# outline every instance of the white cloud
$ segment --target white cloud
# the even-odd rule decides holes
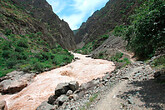
[[[53,9],[55,13],[59,15],[60,18],[65,20],[67,23],[68,21],[68,23],[72,30],[78,29],[81,23],[85,21],[86,18],[90,16],[94,13],[94,11],[98,10],[98,6],[99,8],[103,7],[103,6],[108,0],[48,0],[51,5],[53,6]],[[70,9],[71,7],[72,9],[72,11],[65,13],[67,9],[65,11],[65,7],[66,9],[68,5]],[[51,4],[50,2],[51,1]]]
[[[73,14],[69,16],[62,16],[61,18],[65,20],[67,23],[68,21],[68,23],[72,30],[78,29],[78,27],[79,29],[78,24],[82,23],[84,16],[85,16],[84,13],[79,13],[81,14]]]
[[[66,4],[65,1],[61,0],[47,0],[49,4],[51,4],[54,12],[57,14],[59,13],[64,9],[65,9]]]

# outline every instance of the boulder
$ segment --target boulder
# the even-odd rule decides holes
[[[47,103],[47,101],[44,101],[44,103],[43,101],[39,107],[38,106],[36,110],[54,110],[54,106]]]
[[[154,73],[154,78],[157,79],[158,82],[165,82],[165,70],[161,70]]]
[[[66,94],[68,96],[73,94],[73,91],[72,90],[68,90]]]
[[[65,95],[61,95],[61,96],[57,98],[55,103],[59,105],[60,106],[65,102],[69,100],[69,98]]]
[[[77,90],[79,87],[79,83],[76,81],[73,81],[69,82],[69,88],[73,91]]]
[[[35,76],[35,74],[31,73],[27,73],[15,71],[12,72],[6,75],[8,76],[5,77],[9,77],[1,82],[0,83],[0,92],[3,94],[12,94],[20,91],[24,88],[32,81]]]
[[[7,110],[7,108],[6,101],[0,101],[0,110]]]
[[[57,98],[55,95],[51,95],[48,99],[48,103],[53,105]]]
[[[58,84],[55,90],[55,96],[57,96],[57,97],[63,94],[66,94],[68,91],[69,90],[75,91],[76,90],[79,88],[79,83],[75,81],[72,81],[68,83],[62,83]]]
[[[98,83],[99,85],[100,80],[98,79],[94,80],[93,80],[89,82],[85,83],[84,83],[80,86],[80,90],[86,90],[97,85]]]
[[[70,101],[72,99],[76,100],[80,97],[76,94],[73,94],[69,96]]]
[[[57,97],[61,95],[62,94],[66,94],[69,89],[70,91],[69,84],[70,83],[61,83],[59,84],[58,84],[55,90],[55,96],[57,96]]]

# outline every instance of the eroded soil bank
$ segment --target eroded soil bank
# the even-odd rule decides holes
[[[78,58],[77,60],[63,67],[52,70],[48,72],[43,72],[45,73],[40,74],[34,78],[34,81],[20,92],[12,95],[0,95],[0,99],[2,100],[6,100],[8,109],[11,110],[35,110],[42,102],[47,100],[50,95],[54,94],[55,87],[56,87],[58,83],[60,83],[72,81],[78,81],[80,84],[85,83],[93,79],[104,76],[106,72],[110,72],[114,70],[116,68],[115,67],[114,63],[109,61],[98,59],[94,59],[84,56],[86,55],[76,54],[74,52],[74,56]]]

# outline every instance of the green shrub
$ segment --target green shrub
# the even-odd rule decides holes
[[[17,62],[13,60],[14,61],[10,60],[12,61],[8,61],[6,62],[7,68],[11,69],[12,68],[15,66]]]
[[[117,53],[116,54],[116,55],[111,57],[110,60],[112,61],[121,62],[120,59],[121,58],[123,57],[123,53],[119,52]]]
[[[162,56],[156,59],[151,63],[152,67],[154,67],[165,68],[165,55],[163,56]]]
[[[36,62],[38,63],[34,64],[33,70],[38,72],[42,72],[44,69],[44,65],[42,63]]]
[[[7,50],[5,51],[3,51],[2,56],[2,57],[7,59],[10,58],[11,52],[12,51]]]
[[[164,26],[165,20],[165,6],[164,8],[165,1],[159,0],[148,0],[145,2],[137,9],[136,10],[134,15],[130,16],[131,21],[131,24],[127,26],[120,26],[115,28],[115,30],[119,31],[117,34],[121,35],[121,32],[124,38],[128,43],[127,45],[128,49],[132,50],[135,54],[137,56],[141,59],[144,59],[152,57],[154,54],[155,50],[164,45],[165,45],[165,39],[164,34],[165,24]]]
[[[8,36],[8,34],[9,36],[12,32],[13,31],[7,28],[4,30],[4,34]]]
[[[22,39],[17,42],[17,46],[25,48],[28,48],[28,42],[26,40]]]
[[[29,64],[25,64],[20,66],[20,70],[21,70],[25,72],[31,72],[33,68],[33,65]]]
[[[24,50],[24,49],[20,47],[16,47],[15,50],[17,52],[23,52]]]
[[[12,43],[8,41],[3,41],[2,48],[2,50],[7,50],[11,49]]]

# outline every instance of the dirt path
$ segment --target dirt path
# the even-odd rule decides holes
[[[128,56],[129,56],[130,61],[133,63],[134,63],[136,59],[132,58],[134,55],[133,53],[129,53],[124,51],[120,49],[119,51],[124,54]]]
[[[95,78],[101,77],[104,76],[104,73],[113,71],[115,68],[115,66],[113,62],[105,61],[107,60],[95,59],[89,58],[84,55],[76,54],[73,55],[79,59],[63,67],[47,72],[40,74],[39,75],[35,77],[34,82],[25,88],[20,92],[16,94],[10,95],[0,95],[0,99],[2,100],[6,100],[7,101],[7,105],[9,110],[35,110],[42,102],[47,100],[50,95],[54,94],[55,87],[56,87],[58,83],[67,82],[74,80],[78,81],[81,84],[89,81]]]
[[[152,70],[149,65],[142,65],[134,67],[130,70],[129,70],[125,77],[129,78],[128,79],[122,80],[122,79],[105,94],[95,106],[93,110],[165,110],[165,86],[161,84],[157,83],[153,80],[153,77]]]

